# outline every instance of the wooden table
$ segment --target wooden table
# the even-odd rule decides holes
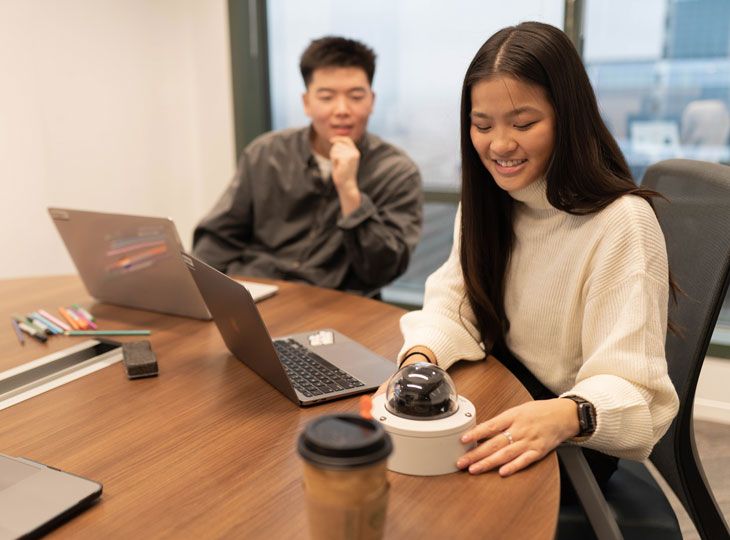
[[[158,378],[129,381],[118,363],[0,412],[0,453],[24,456],[104,483],[102,501],[50,534],[54,537],[102,538],[217,537],[286,539],[307,537],[301,480],[301,465],[294,446],[303,425],[320,414],[357,410],[357,397],[305,409],[290,402],[229,353],[213,323],[105,305],[90,298],[75,275],[0,281],[0,301],[7,320],[0,331],[0,371],[16,366],[85,339],[55,336],[45,345],[29,340],[21,347],[6,316],[42,308],[55,311],[57,306],[78,303],[90,310],[104,329],[153,328],[151,339],[161,369]],[[554,538],[559,502],[558,461],[553,453],[536,465],[504,480],[494,472],[477,476],[461,473],[425,478],[389,473],[391,494],[385,538]],[[329,327],[336,328],[393,361],[402,342],[397,322],[404,311],[387,304],[334,291],[282,282],[279,294],[258,304],[272,336]],[[502,365],[492,359],[486,362],[459,364],[450,370],[459,391],[475,404],[478,422],[530,398],[526,391]]]

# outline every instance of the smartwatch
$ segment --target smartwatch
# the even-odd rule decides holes
[[[564,398],[574,401],[578,407],[577,411],[579,423],[579,432],[577,437],[586,437],[591,435],[594,433],[596,426],[596,413],[593,404],[584,399],[577,396],[564,396]]]

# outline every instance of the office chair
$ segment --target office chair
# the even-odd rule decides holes
[[[649,459],[668,483],[689,514],[701,538],[711,540],[730,539],[730,530],[710,490],[697,454],[693,426],[693,406],[697,382],[712,333],[730,282],[730,166],[679,159],[661,161],[650,167],[643,178],[642,186],[659,192],[670,200],[654,199],[656,210],[666,241],[670,269],[681,290],[676,304],[670,301],[669,317],[680,329],[680,335],[669,332],[665,343],[669,374],[679,396],[679,412],[667,432],[656,445]],[[585,514],[577,503],[561,509],[557,538],[620,538],[648,540],[655,538],[682,538],[676,517],[663,493],[642,463],[622,460],[602,494],[578,447],[563,446],[558,449],[558,455],[577,493]]]

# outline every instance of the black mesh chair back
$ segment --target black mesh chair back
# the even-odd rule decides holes
[[[697,383],[708,347],[730,281],[730,166],[684,160],[667,160],[651,166],[646,172],[642,186],[660,193],[669,200],[654,199],[655,208],[666,242],[670,270],[673,278],[682,291],[678,293],[676,304],[670,301],[669,318],[678,329],[678,333],[669,332],[666,343],[666,356],[670,376],[678,394],[680,405],[677,417],[652,452],[650,459],[683,504],[702,538],[710,540],[730,539],[730,532],[709,488],[696,451],[693,427],[693,407]],[[660,487],[642,463],[621,459],[617,470],[603,489],[599,487],[578,447],[564,445],[558,448],[558,456],[581,504],[564,502],[561,506],[557,537],[561,540],[594,538],[610,540],[621,539],[653,540],[680,539],[681,533],[675,513]]]
[[[728,528],[709,488],[696,451],[693,426],[693,408],[696,386],[713,331],[730,282],[730,166],[687,160],[675,159],[657,163],[646,170],[642,186],[659,192],[669,201],[654,199],[657,216],[665,236],[670,270],[680,290],[676,304],[670,302],[669,319],[679,328],[679,333],[668,332],[666,351],[669,373],[679,396],[680,406],[678,414],[665,435],[656,446],[650,458],[687,510],[702,538],[730,538]]]

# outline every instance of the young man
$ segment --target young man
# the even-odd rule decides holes
[[[359,42],[339,37],[326,37],[312,42],[301,57],[300,67],[306,88],[303,98],[304,109],[311,122],[309,127],[272,132],[258,137],[243,151],[235,177],[212,211],[203,219],[194,232],[194,254],[225,273],[303,281],[322,286],[368,293],[386,285],[404,272],[420,235],[423,199],[420,174],[415,164],[401,151],[366,131],[367,123],[373,109],[374,95],[371,87],[375,66],[375,55],[371,49]]]

